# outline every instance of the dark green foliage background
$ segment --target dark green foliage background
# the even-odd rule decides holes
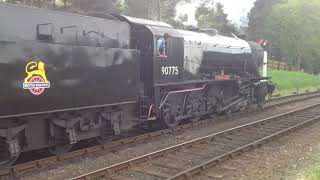
[[[320,51],[318,50],[320,46],[320,0],[310,0],[306,1],[298,0],[257,0],[254,7],[249,14],[249,29],[248,34],[251,39],[267,39],[272,44],[272,52],[271,52],[275,59],[283,61],[287,63],[296,70],[300,70],[304,69],[306,72],[319,74],[320,70]]]

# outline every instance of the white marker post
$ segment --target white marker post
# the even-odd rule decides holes
[[[267,51],[264,51],[263,66],[263,77],[267,77],[268,75],[268,70],[267,72],[268,68],[268,55]]]

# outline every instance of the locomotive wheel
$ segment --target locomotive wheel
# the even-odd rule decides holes
[[[7,167],[12,165],[16,162],[20,155],[20,154],[13,157],[11,157],[8,155],[5,157],[1,157],[0,160],[0,167]]]
[[[181,116],[183,113],[183,106],[182,108],[183,100],[184,96],[180,95],[175,96],[175,97],[168,99],[164,105],[161,110],[161,117],[165,125],[170,128],[173,128],[179,125],[180,121],[176,120],[176,117]]]
[[[216,109],[218,101],[217,100],[215,97],[207,97],[207,112],[209,113],[209,117],[212,118],[218,117],[217,116]]]
[[[74,146],[71,144],[69,144],[67,134],[65,128],[58,126],[54,124],[52,124],[52,126],[54,133],[54,137],[50,137],[51,139],[51,144],[53,145],[48,147],[49,152],[55,155],[59,155],[67,152],[71,150],[70,149]]]
[[[19,153],[14,156],[10,156],[10,153],[8,149],[8,145],[5,141],[5,140],[1,138],[0,143],[0,147],[1,151],[0,152],[0,167],[5,167],[13,165],[17,160],[19,157],[21,153]]]
[[[119,139],[120,138],[118,138],[114,136],[104,137],[98,136],[100,137],[96,137],[96,141],[100,144],[102,145],[110,143]]]
[[[178,127],[179,122],[175,120],[174,116],[171,111],[171,105],[169,104],[165,104],[162,109],[161,113],[162,119],[167,127],[172,128],[176,127],[177,125]]]
[[[101,132],[105,134],[106,135],[102,135],[95,138],[98,143],[102,145],[110,143],[117,140],[121,139],[121,137],[114,134],[113,130],[109,129],[109,131],[108,131]],[[106,134],[104,133],[108,132],[110,133]]]
[[[110,120],[106,118],[102,115],[100,115],[99,118],[102,122],[100,130],[100,136],[99,136],[95,138],[98,143],[104,145],[102,144],[107,144],[114,141],[119,140],[121,138],[120,135],[116,135],[114,130],[113,129],[113,125],[112,125]]]
[[[259,110],[263,110],[266,103],[264,99],[263,101],[257,103],[257,107]]]
[[[201,118],[201,112],[204,112],[205,110],[204,98],[200,95],[192,95],[187,98],[186,114],[194,116],[189,120],[194,123],[195,122],[199,121]]]
[[[70,150],[73,146],[74,145],[66,144],[59,144],[57,145],[51,146],[48,148],[49,152],[55,155],[60,155],[70,151]]]
[[[183,108],[183,104],[185,96],[186,95],[176,95],[167,99],[166,103],[164,105],[161,110],[161,116],[164,123],[167,127],[172,128],[177,127],[182,120],[177,120],[177,117],[182,116],[184,111]]]

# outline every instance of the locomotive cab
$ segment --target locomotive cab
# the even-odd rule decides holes
[[[151,97],[155,95],[155,88],[161,86],[161,84],[173,83],[181,81],[183,69],[183,62],[184,46],[183,39],[179,32],[170,25],[162,22],[148,20],[126,16],[113,15],[121,20],[127,22],[131,25],[131,37],[133,40],[131,46],[133,48],[140,50],[141,58],[141,79],[144,85],[145,95]],[[166,34],[168,36],[165,40],[165,55],[159,55],[157,47],[157,42],[159,38],[163,38]]]

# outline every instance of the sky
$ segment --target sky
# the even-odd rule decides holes
[[[232,21],[233,23],[237,24],[241,24],[240,20],[241,16],[246,16],[253,6],[256,0],[215,0],[215,2],[219,2],[223,4],[225,13],[228,14],[228,19]],[[195,20],[194,16],[197,6],[199,6],[199,0],[193,0],[193,3],[182,3],[178,4],[177,8],[177,12],[178,16],[187,13],[189,18],[187,23],[185,24],[189,25],[193,25],[195,26],[197,25],[197,21]]]

